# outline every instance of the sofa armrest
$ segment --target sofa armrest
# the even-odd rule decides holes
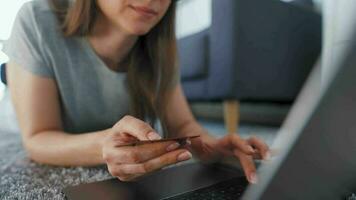
[[[212,1],[212,18],[210,30],[209,43],[210,47],[209,52],[209,74],[213,74],[209,78],[207,85],[208,90],[206,95],[213,99],[220,99],[229,98],[234,91],[235,82],[236,52],[237,31],[236,22],[236,7],[238,0],[218,0],[216,1]]]
[[[181,73],[181,77],[182,81],[189,80],[200,79],[206,76],[208,72],[208,55],[207,55],[209,47],[208,40],[209,33],[209,29],[206,29],[200,32],[183,38],[179,40],[177,45],[178,47],[179,60]]]

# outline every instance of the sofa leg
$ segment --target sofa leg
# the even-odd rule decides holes
[[[224,115],[225,127],[228,133],[231,134],[237,133],[238,129],[239,120],[240,116],[239,117],[240,112],[239,107],[240,109],[240,105],[239,101],[235,100],[225,100],[223,103],[224,111]]]

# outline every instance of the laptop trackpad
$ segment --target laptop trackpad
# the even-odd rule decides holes
[[[113,179],[71,187],[65,188],[64,192],[69,200],[92,199],[122,200],[141,199],[153,199],[155,200],[162,199],[191,191],[201,188],[206,187],[221,181],[234,177],[239,177],[243,176],[241,171],[217,165],[188,164],[186,165],[162,170],[149,175],[142,178],[136,182],[122,182],[117,179]]]

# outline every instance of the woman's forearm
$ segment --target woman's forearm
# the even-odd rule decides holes
[[[62,131],[46,131],[38,133],[31,137],[25,139],[24,145],[27,150],[31,159],[39,163],[62,166],[90,166],[103,164],[105,163],[102,157],[102,143],[108,132],[109,129],[105,130],[96,132],[79,134],[72,134],[66,133]]]

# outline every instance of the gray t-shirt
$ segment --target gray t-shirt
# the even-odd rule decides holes
[[[71,37],[67,38],[62,36],[57,20],[55,15],[49,6],[47,0],[34,0],[23,5],[16,18],[10,38],[6,43],[3,50],[11,60],[36,75],[49,78],[55,80],[57,85],[60,97],[62,119],[65,132],[76,133],[88,132],[106,129],[111,127],[125,115],[129,113],[129,97],[126,85],[126,73],[121,73],[110,70],[96,54],[86,39],[81,37]]]

